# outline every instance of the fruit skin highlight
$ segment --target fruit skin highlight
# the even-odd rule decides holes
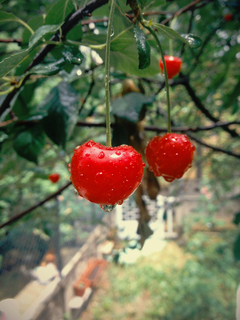
[[[134,149],[130,146],[123,145],[118,147],[106,147],[91,140],[78,147],[76,147],[70,165],[71,179],[74,186],[80,196],[94,203],[102,205],[111,205],[120,204],[132,194],[141,182],[145,165],[142,160],[142,156]]]
[[[156,176],[162,176],[166,181],[171,182],[176,179],[180,179],[183,175],[191,166],[195,149],[195,146],[191,142],[188,137],[184,134],[168,133],[163,136],[156,136],[150,140],[146,148],[146,158],[149,165],[149,170],[153,172]]]
[[[180,58],[172,56],[164,55],[166,66],[167,71],[168,79],[171,79],[179,73],[181,69],[182,61]],[[159,63],[159,64],[162,74],[164,69],[162,60],[160,60]]]
[[[52,183],[57,183],[60,178],[60,175],[57,173],[53,173],[48,176],[48,177],[51,182],[52,180]]]

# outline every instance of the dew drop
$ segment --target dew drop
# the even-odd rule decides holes
[[[115,205],[100,205],[100,207],[103,211],[107,212],[111,212],[116,206],[118,204],[113,204]]]
[[[117,201],[118,206],[119,205],[122,205],[123,204],[123,200],[121,200]]]
[[[103,159],[105,156],[104,152],[102,150],[98,155],[99,160],[100,159]]]
[[[114,152],[116,153],[116,155],[120,156],[121,155],[121,151],[117,150],[119,151]]]
[[[178,156],[178,153],[174,154],[177,156]]]
[[[72,180],[72,177],[70,175],[69,180]]]
[[[96,143],[92,140],[91,140],[87,142],[86,145],[87,147],[91,147]]]
[[[71,174],[71,164],[68,164],[67,167],[68,170]]]
[[[79,149],[80,147],[81,146],[76,146],[74,150],[75,151]]]
[[[88,157],[91,155],[88,153],[86,153],[85,156]]]
[[[74,194],[75,196],[79,196],[79,194],[77,190],[75,188],[74,190]]]

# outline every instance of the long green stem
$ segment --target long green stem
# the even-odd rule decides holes
[[[167,103],[168,124],[168,133],[171,133],[171,110],[170,101],[169,88],[167,70],[166,65],[164,57],[164,52],[163,52],[161,44],[156,34],[152,28],[148,26],[144,25],[144,26],[152,35],[156,41],[157,44],[162,58],[164,70],[165,82],[166,87]]]
[[[109,17],[107,35],[106,42],[105,63],[105,89],[106,109],[106,146],[111,146],[111,127],[110,106],[110,88],[109,84],[110,78],[109,74],[110,72],[110,47],[112,30],[114,13],[115,8],[116,4],[116,0],[112,0]]]
[[[17,21],[29,30],[31,34],[34,34],[34,30],[26,23],[22,20],[21,19],[17,19]]]

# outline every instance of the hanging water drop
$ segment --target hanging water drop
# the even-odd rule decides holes
[[[122,205],[123,204],[123,200],[119,200],[117,203],[118,205]]]
[[[99,160],[100,159],[103,159],[105,156],[104,152],[102,150],[98,155]]]
[[[75,188],[74,190],[74,194],[75,196],[79,196],[79,194],[77,190]]]
[[[67,167],[68,170],[71,174],[71,164],[68,164]]]
[[[111,212],[116,206],[118,204],[113,204],[115,205],[100,205],[100,207],[103,211],[107,212]]]

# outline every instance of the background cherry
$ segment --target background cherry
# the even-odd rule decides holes
[[[167,71],[168,79],[171,79],[180,72],[181,66],[182,65],[182,61],[180,58],[172,56],[164,55]],[[164,69],[162,60],[160,60],[159,63],[160,68],[162,73],[163,73],[163,69]]]
[[[224,20],[228,22],[232,20],[233,20],[233,15],[229,13],[230,14],[227,14],[224,16]]]
[[[70,164],[71,179],[73,184],[80,196],[94,203],[100,204],[104,208],[109,205],[113,206],[117,203],[120,204],[133,193],[140,183],[143,175],[143,170],[145,165],[142,161],[142,156],[134,149],[130,146],[106,147],[91,140],[76,148]]]
[[[148,144],[146,150],[146,158],[149,165],[149,170],[154,172],[155,176],[162,176],[166,181],[170,182],[174,180],[182,177],[184,173],[190,168],[193,160],[193,155],[195,150],[195,146],[191,143],[188,137],[184,134],[170,133],[166,133],[163,137],[159,136],[155,136]]]
[[[59,178],[60,180],[60,175],[57,173],[53,173],[48,176],[49,180],[53,182],[54,183],[58,182]]]

